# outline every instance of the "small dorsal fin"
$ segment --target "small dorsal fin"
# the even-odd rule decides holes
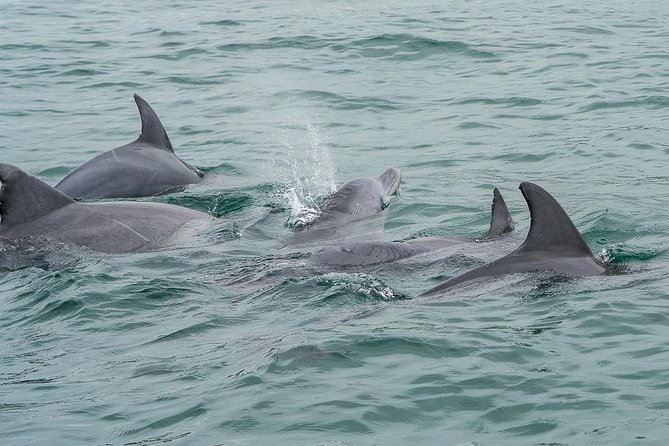
[[[492,238],[497,237],[514,230],[514,223],[503,197],[497,187],[495,187],[493,193],[493,197],[491,219],[489,230],[487,234],[487,238]]]
[[[147,102],[137,94],[134,94],[134,99],[137,105],[140,114],[142,125],[141,135],[139,136],[138,140],[158,147],[167,149],[172,152],[174,152],[171,142],[160,120],[155,112]]]
[[[11,225],[24,223],[34,220],[55,210],[75,202],[71,198],[38,179],[11,165],[0,163],[0,181],[2,185],[0,189],[0,220],[3,225]]]
[[[543,251],[559,251],[586,254],[592,256],[592,252],[571,220],[559,203],[544,189],[530,182],[522,182],[519,187],[528,205],[531,216],[531,223],[529,232],[525,242],[514,252]]]

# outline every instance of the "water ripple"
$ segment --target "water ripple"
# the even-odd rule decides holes
[[[497,58],[494,53],[477,49],[473,46],[461,41],[445,41],[416,36],[409,34],[384,34],[342,44],[331,45],[333,50],[344,53],[349,53],[349,57],[378,58],[401,61],[415,61],[439,55],[457,54],[477,58]]]

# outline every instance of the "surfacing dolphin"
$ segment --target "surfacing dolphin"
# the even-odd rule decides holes
[[[601,275],[606,271],[605,265],[594,258],[590,249],[573,223],[562,207],[547,191],[535,184],[528,182],[522,182],[519,187],[528,205],[531,216],[531,224],[527,238],[520,247],[508,255],[451,279],[420,295],[425,296],[445,291],[464,282],[507,274],[542,271],[550,271],[556,274],[579,277]]]
[[[410,257],[418,254],[461,244],[472,241],[472,239],[457,237],[437,236],[420,238],[404,241],[385,242],[379,241],[349,243],[339,247],[325,250],[315,254],[309,259],[313,262],[321,264],[345,266],[362,265],[371,265],[391,262]],[[496,238],[513,230],[514,226],[506,204],[499,190],[495,188],[493,192],[493,200],[490,226],[486,236],[479,240],[487,240]]]
[[[391,195],[395,193],[399,187],[401,179],[401,171],[396,168],[390,168],[377,178],[362,177],[349,181],[328,197],[320,207],[320,214],[313,220],[298,231],[285,245],[316,241],[321,242],[335,239],[348,238],[358,235],[362,235],[364,224],[357,224],[363,222],[365,217],[377,215],[386,207]]]
[[[82,199],[115,198],[126,198],[151,196],[163,193],[201,181],[202,174],[176,156],[169,138],[159,118],[152,108],[136,93],[134,97],[140,114],[142,125],[141,134],[135,141],[101,154],[77,168],[57,184],[56,188],[70,197]]]
[[[173,205],[159,203],[121,202],[79,203],[52,187],[12,165],[0,163],[0,242],[19,243],[23,240],[43,239],[48,242],[84,246],[101,252],[116,253],[151,250],[156,248],[162,240],[187,222],[200,219],[213,219],[209,214]]]
[[[396,168],[390,168],[377,178],[371,178],[365,177],[352,180],[348,182],[327,198],[321,206],[321,213],[318,218],[311,222],[310,226],[333,220],[344,221],[378,214],[385,208],[388,198],[398,190],[401,179],[401,171]]]

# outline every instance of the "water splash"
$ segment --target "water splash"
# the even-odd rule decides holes
[[[347,298],[357,300],[388,301],[405,299],[407,297],[392,288],[376,277],[361,273],[347,274],[349,273],[328,273],[315,279],[315,284],[327,287],[327,290],[322,297],[321,302],[335,301],[341,302]]]
[[[321,129],[315,121],[317,117],[308,114],[297,122],[283,126],[278,135],[281,146],[281,153],[277,153],[274,159],[272,176],[276,179],[278,195],[287,202],[292,211],[286,225],[297,227],[307,225],[320,214],[319,202],[336,190],[334,178],[334,169],[328,146]]]

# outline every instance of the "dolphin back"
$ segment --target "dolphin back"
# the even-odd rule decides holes
[[[3,185],[0,189],[0,220],[3,227],[29,222],[60,208],[75,202],[71,198],[36,178],[29,175],[17,167],[7,164],[0,164],[0,181]]]

